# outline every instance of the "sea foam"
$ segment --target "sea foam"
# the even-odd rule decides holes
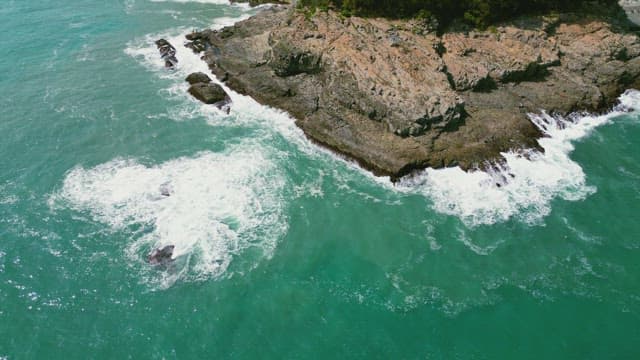
[[[236,272],[229,270],[233,263],[242,263],[236,270],[241,273],[257,265],[260,260],[271,257],[279,239],[283,237],[288,228],[284,212],[285,202],[282,196],[285,180],[276,158],[283,155],[270,146],[268,139],[254,136],[243,140],[223,153],[206,152],[153,165],[146,165],[135,159],[116,159],[92,168],[76,167],[67,174],[61,188],[50,197],[51,208],[66,208],[89,213],[94,220],[108,225],[112,230],[125,232],[131,238],[125,252],[134,264],[142,264],[150,250],[168,245],[175,245],[174,256],[177,260],[170,271],[143,271],[153,288],[166,288],[180,279],[184,281],[230,276]],[[283,112],[259,105],[253,99],[235,93],[212,76],[212,80],[225,88],[232,98],[232,112],[228,115],[212,106],[202,104],[187,93],[186,75],[198,71],[210,74],[207,64],[185,46],[185,35],[192,30],[185,28],[177,28],[141,37],[128,43],[125,52],[154,74],[169,81],[168,87],[160,91],[168,98],[180,100],[178,105],[169,109],[169,117],[177,121],[203,117],[213,126],[258,126],[283,134],[292,141],[304,146],[309,146],[301,131],[296,128],[291,118]],[[165,38],[174,45],[179,63],[174,70],[167,70],[154,43],[158,38]],[[245,13],[237,18],[215,18],[212,29],[218,29],[246,18],[251,14]]]
[[[284,204],[281,196],[284,180],[279,171],[258,147],[243,146],[224,154],[205,152],[192,157],[179,158],[157,165],[144,165],[134,160],[116,159],[92,168],[76,167],[67,174],[61,189],[52,195],[50,202],[52,208],[65,207],[88,212],[97,221],[107,224],[116,231],[125,231],[133,240],[125,251],[135,262],[142,263],[150,250],[168,245],[175,245],[174,257],[178,259],[179,268],[169,278],[163,278],[161,286],[171,285],[177,278],[194,279],[218,277],[225,273],[233,258],[251,247],[259,253],[258,259],[271,256],[279,239],[288,230],[283,210]]]
[[[569,157],[574,148],[573,142],[585,137],[594,129],[629,111],[637,111],[640,107],[640,91],[629,90],[619,98],[619,103],[612,112],[604,115],[573,115],[565,118],[544,113],[529,114],[531,120],[546,136],[538,141],[545,151],[508,152],[502,154],[506,160],[504,164],[490,171],[477,171],[465,172],[458,167],[443,169],[428,169],[415,176],[403,179],[397,187],[404,192],[417,192],[423,194],[432,200],[434,207],[437,211],[459,217],[469,226],[501,222],[516,218],[528,223],[537,223],[551,212],[550,202],[557,197],[571,201],[580,201],[597,190],[588,184],[585,174],[579,164]]]

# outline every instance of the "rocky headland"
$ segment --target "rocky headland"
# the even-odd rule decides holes
[[[540,148],[537,141],[542,135],[526,114],[544,111],[561,115],[582,111],[598,112],[608,109],[625,89],[638,87],[640,80],[640,37],[618,18],[560,15],[523,18],[482,31],[449,31],[437,35],[426,21],[346,17],[332,11],[317,12],[311,16],[287,6],[273,6],[246,20],[218,31],[207,30],[188,35],[189,46],[203,57],[214,74],[233,90],[252,97],[261,103],[287,111],[310,139],[358,161],[364,167],[378,174],[396,179],[417,169],[457,166],[467,170],[501,161],[501,151]]]

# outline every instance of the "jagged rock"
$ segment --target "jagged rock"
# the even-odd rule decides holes
[[[517,28],[513,26],[499,28],[497,34],[485,33],[448,33],[443,35],[443,45],[446,49],[443,58],[456,90],[461,91],[472,89],[482,91],[496,83],[518,82],[542,79],[548,72],[548,67],[560,65],[559,50],[554,40],[550,40],[545,32],[541,30],[526,30]]]
[[[321,69],[321,57],[308,51],[301,51],[297,48],[292,46],[285,41],[278,41],[272,48],[272,56],[269,64],[274,71],[276,75],[283,77],[296,75],[304,73],[311,74],[318,73]]]
[[[200,40],[194,40],[196,41],[187,42],[184,47],[190,48],[193,52],[198,53],[202,52],[202,51],[206,50],[206,43]]]
[[[162,58],[165,62],[165,67],[172,69],[176,67],[178,63],[176,56],[176,50],[166,39],[160,39],[155,42],[157,47],[158,48]]]
[[[199,53],[206,50],[208,45],[207,41],[206,41],[208,37],[212,30],[205,30],[201,32],[194,32],[186,35],[186,39],[189,40],[185,45],[188,48],[192,49],[195,53]]]

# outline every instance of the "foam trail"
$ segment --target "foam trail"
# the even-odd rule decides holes
[[[489,172],[477,171],[465,172],[458,167],[437,170],[429,169],[414,177],[402,180],[398,187],[403,191],[423,193],[433,200],[435,209],[440,212],[460,217],[467,224],[471,226],[501,222],[516,217],[528,223],[536,223],[551,212],[550,202],[556,197],[572,201],[580,200],[597,190],[593,187],[587,185],[585,175],[580,165],[570,159],[570,154],[574,148],[572,142],[586,136],[595,128],[626,112],[640,109],[640,92],[633,90],[627,92],[620,97],[618,106],[609,114],[598,116],[593,115],[573,116],[564,118],[543,113],[530,115],[531,121],[547,135],[538,141],[545,151],[545,153],[530,151],[526,154],[514,152],[502,153],[506,160],[505,165]]]
[[[191,158],[181,158],[154,166],[146,166],[132,160],[117,159],[90,169],[78,167],[68,173],[60,190],[50,197],[51,208],[68,207],[78,211],[89,212],[95,220],[109,225],[116,230],[123,230],[142,225],[146,231],[132,232],[133,242],[127,249],[127,254],[140,263],[151,249],[175,244],[174,257],[181,259],[179,272],[161,287],[169,286],[179,277],[194,279],[217,277],[225,273],[234,256],[248,248],[257,248],[264,257],[271,257],[278,240],[287,230],[281,195],[284,182],[284,177],[259,148],[245,145],[225,154],[206,152]]]

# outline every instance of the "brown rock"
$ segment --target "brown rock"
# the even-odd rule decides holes
[[[376,173],[398,177],[420,168],[459,165],[466,169],[482,165],[488,161],[500,161],[502,151],[538,147],[537,140],[543,134],[528,120],[527,113],[545,109],[563,114],[578,110],[600,111],[612,103],[623,90],[639,83],[640,67],[640,42],[635,34],[616,29],[601,20],[568,21],[559,17],[521,24],[506,24],[493,32],[447,33],[440,37],[431,33],[415,33],[409,22],[399,20],[344,18],[333,12],[320,12],[310,19],[285,7],[274,7],[263,11],[256,16],[226,29],[195,34],[191,37],[207,43],[204,57],[213,72],[234,90],[251,96],[262,103],[288,111],[311,139],[355,159]]]

